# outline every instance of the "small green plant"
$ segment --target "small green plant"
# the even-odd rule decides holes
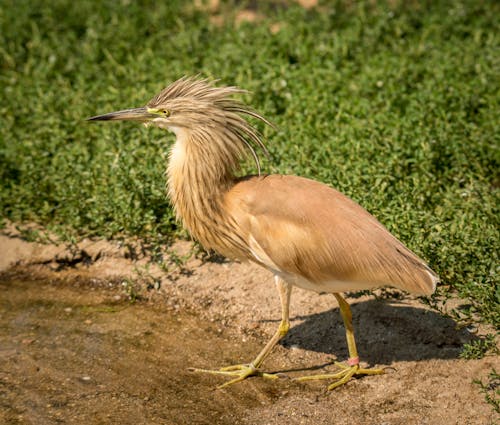
[[[131,303],[135,303],[136,301],[140,300],[140,295],[137,289],[137,284],[136,286],[135,282],[128,278],[126,278],[126,279],[122,281],[122,286],[126,295]]]
[[[462,352],[460,354],[460,358],[467,359],[480,359],[489,354],[499,354],[498,349],[496,345],[495,336],[494,334],[487,334],[486,336],[467,344],[464,344]]]
[[[474,380],[473,382],[479,386],[481,391],[484,395],[487,402],[492,405],[493,409],[498,413],[500,413],[500,375],[493,369],[488,376],[486,383],[483,383],[482,380]]]
[[[151,273],[150,268],[151,263],[147,263],[147,264],[141,267],[134,267],[134,270],[137,275],[138,279],[143,286],[144,284],[148,291],[154,289],[159,290],[161,286],[161,279],[157,278]],[[153,260],[154,262],[154,257]]]
[[[183,255],[179,255],[178,253],[174,251],[169,249],[167,251],[169,258],[169,260],[173,262],[175,266],[179,269],[183,269],[185,266],[187,262],[192,256],[192,249],[187,253]]]

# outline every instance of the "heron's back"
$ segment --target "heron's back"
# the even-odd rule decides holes
[[[249,247],[249,258],[280,274],[292,284],[319,291],[340,292],[348,290],[367,289],[385,285],[391,285],[414,293],[431,294],[434,290],[439,278],[422,260],[407,248],[370,214],[356,203],[339,192],[321,183],[307,179],[293,176],[270,175],[245,178],[236,184],[226,195],[226,206],[238,227],[241,236],[247,240]]]

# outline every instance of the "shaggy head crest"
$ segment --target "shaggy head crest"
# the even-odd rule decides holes
[[[260,147],[267,156],[268,154],[260,133],[243,118],[244,115],[251,116],[273,127],[269,121],[243,103],[231,97],[235,94],[246,93],[248,92],[233,86],[221,87],[215,87],[210,80],[193,77],[183,77],[170,85],[148,102],[147,107],[149,111],[157,111],[165,115],[165,121],[163,125],[167,127],[188,128],[198,134],[216,131],[220,137],[220,141],[242,147],[250,152],[260,173],[260,163],[258,155],[252,145]]]

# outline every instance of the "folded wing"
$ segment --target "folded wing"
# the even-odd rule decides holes
[[[417,294],[431,294],[434,290],[438,277],[422,260],[407,248],[367,211],[341,193],[319,182],[293,176],[270,175],[261,177],[246,178],[235,185],[228,195],[229,208],[242,236],[246,238],[251,249],[249,256],[269,269],[289,277],[308,282],[307,286],[313,289],[316,284],[319,291],[329,287],[333,291],[343,291],[347,287],[354,289],[371,288],[384,285],[391,285]]]

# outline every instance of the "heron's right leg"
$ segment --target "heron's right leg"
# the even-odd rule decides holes
[[[296,378],[296,380],[301,381],[324,379],[330,379],[335,381],[328,386],[328,390],[332,390],[348,382],[352,377],[360,375],[368,375],[383,374],[385,370],[379,369],[369,369],[361,368],[359,364],[359,359],[354,336],[354,330],[352,322],[352,313],[349,305],[343,297],[339,293],[334,294],[338,302],[341,315],[343,319],[346,331],[346,337],[349,354],[349,358],[347,361],[347,366],[340,363],[336,363],[342,370],[339,372],[332,374],[326,374],[307,376]]]
[[[228,386],[241,381],[250,376],[261,376],[270,379],[277,379],[276,375],[266,373],[259,371],[260,367],[276,345],[287,333],[289,329],[289,309],[292,286],[277,276],[275,276],[275,282],[280,295],[281,307],[281,319],[279,327],[271,339],[252,362],[248,364],[242,364],[225,367],[218,370],[196,369],[190,369],[193,371],[224,375],[234,377],[233,379],[219,386],[221,388]]]

